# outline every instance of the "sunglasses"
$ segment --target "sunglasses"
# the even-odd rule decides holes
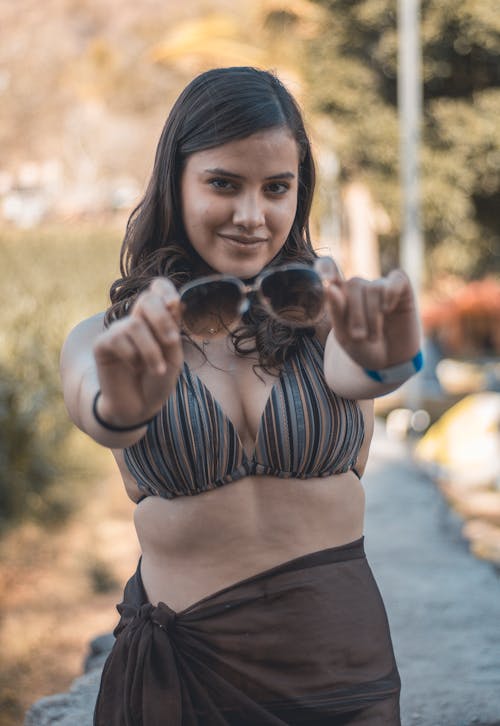
[[[183,328],[189,335],[214,338],[220,335],[225,335],[229,327],[240,318],[250,307],[249,295],[254,293],[258,301],[271,316],[293,327],[308,327],[317,323],[323,314],[324,288],[329,267],[335,265],[330,258],[318,258],[314,267],[293,263],[266,270],[257,277],[253,284],[246,284],[237,277],[224,274],[216,274],[199,278],[182,286],[179,291],[183,320]]]

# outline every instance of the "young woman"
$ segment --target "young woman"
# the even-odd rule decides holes
[[[76,424],[99,443],[112,449],[129,495],[137,504],[135,522],[142,553],[137,571],[126,585],[115,645],[104,668],[94,721],[99,726],[195,726],[307,724],[355,724],[389,726],[399,724],[399,681],[384,606],[363,552],[364,496],[360,478],[366,463],[372,430],[372,398],[396,388],[420,367],[419,330],[413,296],[407,277],[399,270],[378,281],[342,280],[332,260],[316,258],[309,236],[308,221],[314,187],[314,169],[309,141],[296,103],[274,74],[250,68],[221,68],[202,74],[189,84],[173,107],[160,138],[153,173],[144,197],[129,219],[122,250],[121,278],[112,285],[109,311],[80,323],[70,334],[62,352],[62,374],[67,408]]]

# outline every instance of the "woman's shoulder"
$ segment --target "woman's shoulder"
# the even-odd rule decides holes
[[[63,345],[61,353],[61,358],[62,362],[69,357],[72,357],[75,353],[78,354],[82,351],[90,351],[94,341],[97,336],[104,331],[104,321],[105,313],[101,312],[96,314],[77,323],[69,333]]]
[[[60,358],[60,372],[63,388],[64,399],[70,415],[81,429],[81,419],[79,406],[82,383],[84,376],[90,371],[94,371],[95,365],[93,354],[93,348],[95,340],[104,329],[104,313],[99,313],[80,322],[71,330],[62,347]],[[99,386],[96,381],[95,387]]]
[[[96,335],[100,333],[104,330],[104,324],[105,312],[100,312],[84,319],[76,324],[69,333],[68,338],[77,338],[86,337],[89,335]]]

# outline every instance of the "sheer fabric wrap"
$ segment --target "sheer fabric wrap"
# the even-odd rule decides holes
[[[227,587],[177,613],[163,603],[150,604],[141,579],[140,566],[126,585],[123,602],[118,607],[121,618],[115,630],[116,641],[104,668],[94,718],[95,726],[278,726],[302,724],[312,726],[351,724],[358,726],[399,726],[399,677],[394,658],[385,610],[360,541],[305,555]]]

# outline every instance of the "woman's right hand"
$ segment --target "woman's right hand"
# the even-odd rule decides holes
[[[165,400],[174,389],[183,363],[183,352],[180,331],[180,303],[178,294],[173,284],[165,278],[156,278],[147,289],[138,296],[130,312],[126,317],[114,322],[95,339],[93,350],[101,392],[98,402],[98,413],[104,421],[116,426],[132,426],[153,417],[161,408]]]

